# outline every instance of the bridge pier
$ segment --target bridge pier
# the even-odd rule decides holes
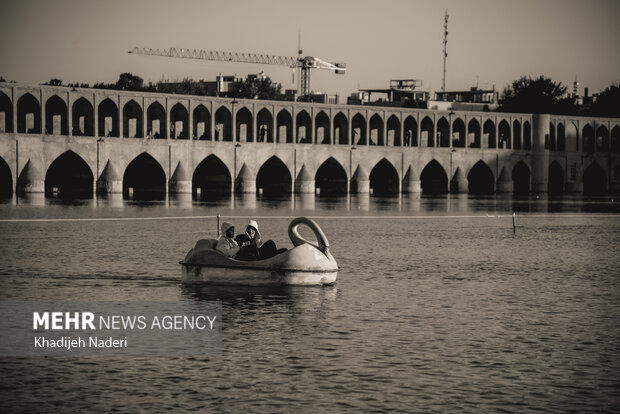
[[[256,193],[256,182],[255,177],[248,166],[244,163],[241,168],[235,180],[235,188],[233,192],[245,193],[246,194]]]
[[[304,164],[302,167],[297,177],[295,184],[295,193],[310,193],[315,194],[315,181],[309,173]]]
[[[34,165],[30,160],[28,160],[17,180],[16,187],[16,193],[20,194],[29,193],[45,193],[45,176]]]
[[[358,166],[351,180],[351,184],[352,192],[360,194],[370,193],[370,182],[369,175],[361,165]]]
[[[96,181],[95,188],[95,194],[104,194],[123,193],[123,186],[122,177],[119,175],[117,170],[109,160],[105,166],[99,178],[94,181]]]
[[[497,180],[496,185],[496,193],[512,193],[514,187],[511,170],[512,169],[504,167],[501,172]]]
[[[412,166],[410,164],[407,170],[402,181],[401,192],[413,194],[417,194],[421,193],[421,183],[414,171]]]
[[[192,193],[192,181],[182,163],[179,161],[176,168],[169,181],[169,193],[177,194],[184,193]]]
[[[464,175],[460,167],[457,168],[450,182],[450,194],[462,194],[468,192],[468,181]]]
[[[534,114],[532,117],[532,127],[533,131],[532,138],[532,175],[531,182],[532,184],[531,191],[535,193],[546,193],[548,186],[548,177],[549,151],[545,149],[545,144],[549,139],[549,133],[550,115],[546,114]]]

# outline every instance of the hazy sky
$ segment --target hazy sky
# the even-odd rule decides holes
[[[177,47],[296,56],[298,31],[302,33],[303,54],[347,64],[347,75],[336,75],[329,71],[313,70],[311,77],[311,89],[347,96],[359,88],[386,88],[390,79],[421,79],[425,90],[440,90],[442,75],[443,13],[447,9],[450,14],[446,89],[453,90],[474,86],[502,88],[523,75],[546,76],[571,88],[576,74],[581,85],[594,93],[620,80],[620,0],[455,0],[451,1],[387,0],[213,0],[135,0],[61,0],[0,0],[0,76],[17,82],[40,83],[56,77],[66,82],[115,82],[121,72],[130,72],[147,80],[191,78],[213,80],[218,73],[243,75],[263,71],[286,88],[293,88],[291,70],[280,66],[213,62],[131,55],[126,52],[136,46],[163,48]]]

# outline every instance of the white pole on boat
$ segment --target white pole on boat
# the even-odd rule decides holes
[[[220,214],[218,213],[216,217],[217,217],[217,235],[220,236]]]
[[[516,234],[516,222],[515,224],[516,218],[516,214],[517,213],[513,212],[512,219],[513,230],[513,234]]]

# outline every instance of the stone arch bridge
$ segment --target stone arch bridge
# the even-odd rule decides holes
[[[189,192],[201,196],[214,192],[240,192],[274,194],[293,192],[344,194],[351,192],[381,194],[405,192],[491,194],[497,192],[532,192],[606,194],[620,191],[620,119],[481,112],[428,110],[394,107],[337,105],[237,99],[0,83],[0,194],[43,192],[50,196],[121,192],[128,196]]]

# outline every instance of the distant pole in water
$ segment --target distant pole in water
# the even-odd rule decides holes
[[[217,217],[217,234],[219,237],[220,233],[220,214],[218,213],[216,217]]]
[[[515,225],[516,218],[516,214],[517,213],[513,212],[512,218],[513,234],[516,234],[516,223]]]

